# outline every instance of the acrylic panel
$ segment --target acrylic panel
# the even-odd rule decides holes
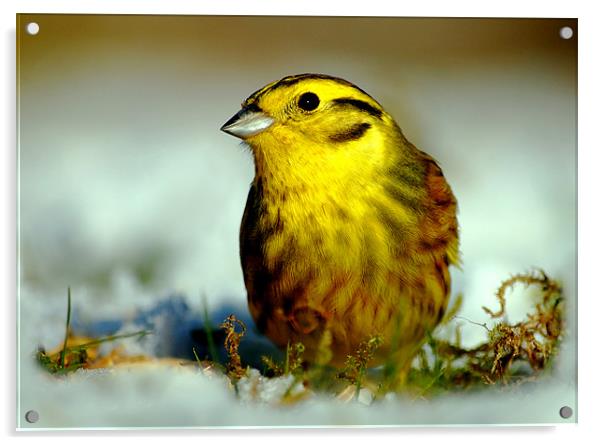
[[[19,14],[17,20],[18,204],[18,427],[22,429],[540,424],[576,422],[577,193],[577,19],[546,19],[93,15]]]

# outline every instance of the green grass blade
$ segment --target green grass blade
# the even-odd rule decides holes
[[[208,308],[205,296],[202,296],[203,316],[203,323],[205,332],[207,339],[208,346],[211,359],[214,363],[219,363],[219,359],[216,347],[213,338],[213,333],[211,323],[209,316]]]
[[[202,368],[202,363],[196,351],[196,348],[193,347],[192,350],[195,358],[197,362],[198,366]]]
[[[67,318],[66,322],[65,335],[64,339],[63,348],[61,352],[60,361],[60,368],[64,370],[65,364],[65,359],[69,332],[71,316],[71,290],[68,286]]]
[[[126,334],[115,335],[103,337],[81,345],[79,345],[69,348],[69,351],[75,352],[95,346],[102,343],[109,342],[121,339],[139,336],[141,338],[145,336],[153,333],[152,331],[143,330],[135,332]]]

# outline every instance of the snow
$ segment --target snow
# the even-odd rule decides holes
[[[543,378],[535,385],[507,391],[494,390],[444,396],[429,400],[416,399],[389,394],[382,400],[372,402],[370,393],[363,389],[358,400],[339,400],[333,395],[314,393],[293,404],[278,403],[287,391],[293,394],[303,391],[302,385],[289,376],[267,379],[252,367],[238,384],[238,395],[230,382],[221,372],[198,368],[194,362],[179,363],[163,361],[125,365],[99,370],[79,370],[72,374],[58,377],[50,375],[35,363],[33,353],[39,345],[50,347],[60,344],[64,331],[64,305],[39,304],[42,298],[30,289],[21,289],[21,311],[27,311],[28,323],[20,326],[19,412],[24,414],[32,408],[40,414],[40,420],[32,425],[20,419],[20,428],[92,428],[219,427],[380,425],[523,423],[561,422],[558,411],[564,405],[575,407],[575,388],[572,382],[574,362],[566,351],[562,351],[560,363],[554,375]],[[162,299],[152,308],[136,312],[117,332],[130,332],[144,326],[156,332],[140,340],[128,339],[120,342],[130,354],[142,353],[157,357],[173,356],[184,336],[170,334],[185,326],[194,326],[195,312],[183,296]],[[257,355],[256,349],[252,347],[242,357]],[[253,329],[249,329],[249,341],[253,345]],[[88,327],[93,331],[96,327],[92,322]],[[104,320],[100,326],[112,325]],[[74,306],[81,305],[75,297]]]
[[[525,423],[560,422],[558,402],[570,405],[566,397],[570,390],[557,381],[544,381],[536,391],[505,394],[501,393],[446,397],[431,401],[411,401],[392,397],[368,406],[361,402],[342,402],[335,399],[317,396],[293,405],[275,405],[272,397],[280,396],[290,382],[287,378],[263,383],[255,371],[248,380],[258,379],[255,383],[259,397],[252,397],[248,382],[243,382],[239,399],[224,377],[208,376],[194,368],[154,365],[137,366],[98,371],[79,371],[70,376],[58,379],[45,374],[28,362],[24,362],[21,407],[24,412],[34,408],[40,415],[40,421],[32,425],[21,423],[22,428],[198,427],[273,426],[312,426],[373,425]]]

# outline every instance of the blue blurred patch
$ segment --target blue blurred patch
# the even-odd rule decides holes
[[[227,354],[223,345],[225,334],[219,326],[232,313],[247,326],[247,332],[241,341],[239,351],[243,364],[262,370],[263,366],[261,356],[268,356],[277,361],[282,360],[283,354],[265,337],[259,334],[246,308],[225,304],[209,313],[209,321],[206,326],[201,309],[192,309],[186,300],[182,295],[172,295],[158,302],[149,309],[140,310],[132,317],[125,319],[108,319],[83,322],[78,316],[77,311],[73,311],[72,330],[75,334],[93,337],[99,337],[116,334],[125,326],[133,326],[138,330],[148,330],[153,332],[151,355],[158,357],[173,357],[194,360],[193,347],[200,359],[210,359],[210,338],[215,346],[218,361],[224,364],[227,360]]]

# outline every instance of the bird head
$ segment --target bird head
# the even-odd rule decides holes
[[[287,77],[269,84],[254,93],[242,103],[242,109],[222,126],[221,130],[251,143],[259,142],[268,135],[273,138],[292,136],[315,142],[345,142],[357,140],[372,128],[390,119],[379,104],[365,92],[351,83],[339,78],[318,74],[304,74]]]
[[[383,155],[384,150],[403,137],[397,125],[380,104],[364,91],[346,80],[321,74],[302,74],[287,77],[271,83],[255,92],[243,102],[241,110],[222,126],[221,130],[239,138],[252,148],[257,163],[274,165],[293,164],[298,168],[303,165],[310,167],[326,167],[328,163],[339,164],[345,159],[360,163],[371,163]]]

